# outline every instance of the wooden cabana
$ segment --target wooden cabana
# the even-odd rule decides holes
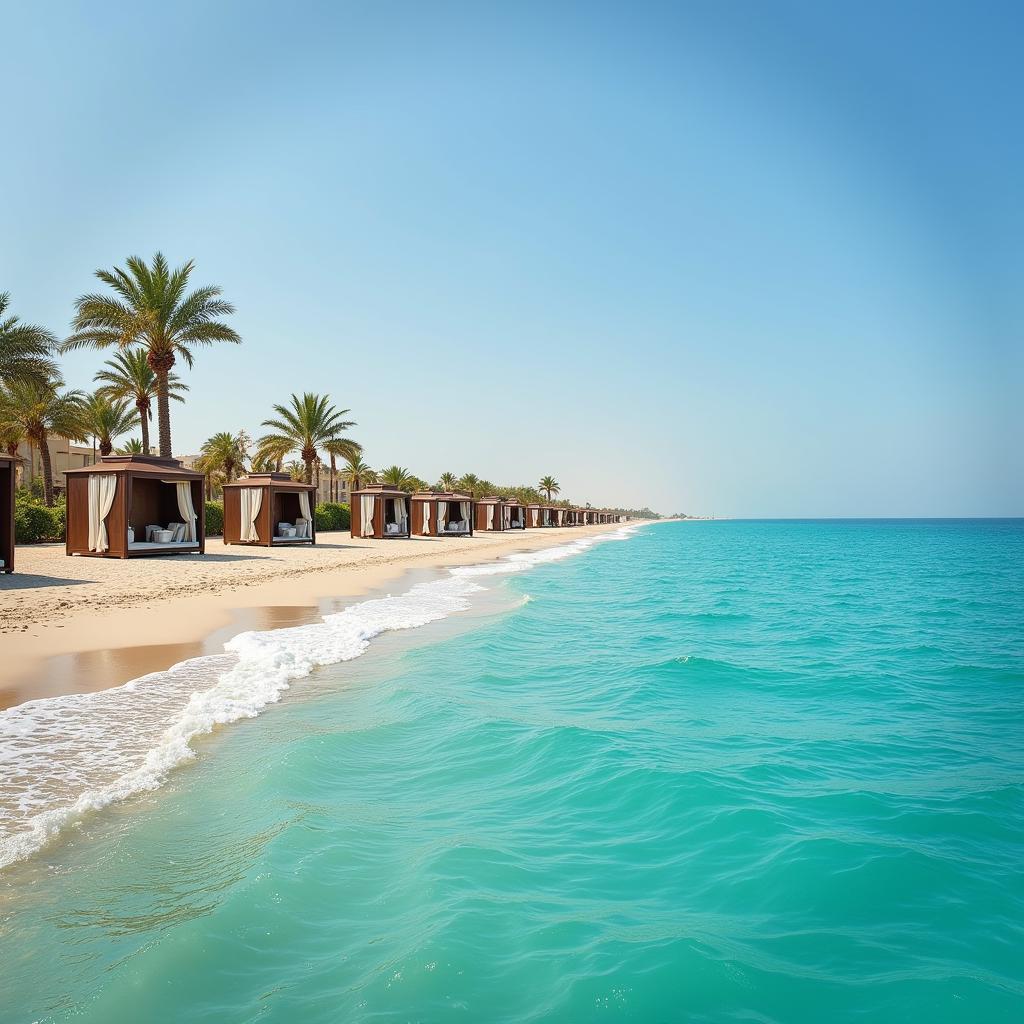
[[[580,510],[575,508],[570,508],[565,511],[564,523],[562,524],[569,527],[577,526],[581,524],[580,514]]]
[[[203,499],[204,475],[184,468],[178,460],[142,455],[106,456],[97,464],[66,471],[67,522],[66,551],[68,555],[121,558],[180,553],[205,553],[205,517],[197,511],[205,508]]]
[[[526,526],[526,509],[520,502],[510,499],[504,503],[502,517],[505,530],[525,530]]]
[[[560,509],[555,506],[540,504],[532,504],[527,506],[528,518],[528,526],[537,528],[554,527],[559,525],[559,510],[564,513],[565,509]]]
[[[0,453],[0,572],[11,574],[14,570],[15,539],[14,516],[15,472],[17,460]]]
[[[531,529],[540,529],[545,526],[555,526],[555,510],[553,505],[540,505],[536,504],[526,505],[526,525]]]
[[[351,494],[350,513],[351,533],[353,537],[384,539],[410,538],[409,495],[405,492],[385,484],[370,484]]]
[[[470,495],[450,492],[426,491],[414,493],[410,500],[411,511],[410,516],[412,536],[472,536],[474,527],[473,501]]]
[[[481,532],[500,532],[526,528],[527,520],[526,511],[520,503],[505,496],[492,495],[479,498],[476,504],[476,531]]]
[[[312,506],[315,501],[316,485],[293,481],[288,473],[253,473],[224,485],[224,544],[244,544],[271,547],[316,543],[315,521]]]

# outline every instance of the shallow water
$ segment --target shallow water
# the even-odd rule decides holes
[[[189,739],[198,756],[161,776],[164,786],[71,818],[50,844],[0,874],[0,1021],[780,1021],[1020,1021],[1024,1004],[1024,522],[664,523],[566,559],[502,577],[462,577],[446,597],[463,608],[487,596],[468,585],[502,589],[501,611],[379,641],[370,656],[294,674],[260,715]],[[244,653],[275,651],[266,668],[275,680],[325,636],[289,633],[246,642]]]

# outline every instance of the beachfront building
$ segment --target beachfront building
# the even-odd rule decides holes
[[[564,525],[570,527],[581,525],[580,509],[574,508],[565,509]]]
[[[385,484],[370,484],[352,493],[350,511],[351,537],[387,539],[410,538],[409,494]]]
[[[0,572],[7,573],[14,572],[14,502],[16,459],[4,454],[0,454]]]
[[[316,491],[315,485],[294,481],[288,473],[253,473],[223,485],[224,544],[244,544],[264,546],[312,545],[316,543],[315,521],[311,501]]]
[[[203,508],[203,474],[182,467],[178,460],[139,455],[104,457],[94,465],[68,470],[66,474],[67,500],[66,551],[68,555],[121,558],[180,553],[205,553],[205,518],[195,510]]]
[[[96,462],[99,456],[95,447],[80,444],[59,436],[49,436],[47,441],[54,491],[58,496],[66,492],[65,474],[68,470],[82,468]],[[36,482],[41,487],[43,476],[43,464],[42,453],[38,444],[25,440],[17,446],[15,466],[17,486],[30,487]]]
[[[451,492],[425,491],[412,494],[410,501],[410,514],[412,536],[473,536],[473,502],[470,495]]]

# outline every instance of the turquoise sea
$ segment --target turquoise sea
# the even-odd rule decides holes
[[[406,629],[374,638],[364,656],[299,672],[296,646],[327,643],[324,633],[295,633],[286,657],[272,636],[250,640],[230,701],[287,663],[289,686],[188,740],[194,759],[155,767],[152,782],[58,819],[45,840],[0,871],[0,1022],[148,1022],[653,1022],[1018,1022],[1024,1019],[1024,521],[667,522],[508,574],[482,575],[465,599],[422,589]],[[126,742],[147,735],[149,699],[174,683],[169,673],[104,705],[83,700],[12,719],[3,767],[10,782],[39,722],[102,720]],[[98,757],[62,777],[61,786],[102,771],[115,744],[103,739]],[[11,820],[46,793],[30,793],[24,772]],[[224,672],[215,659],[187,672]],[[73,753],[51,749],[47,765]]]

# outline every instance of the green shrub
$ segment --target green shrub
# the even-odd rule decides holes
[[[223,534],[224,516],[222,502],[208,501],[205,504],[205,527],[207,536],[219,536]]]
[[[317,505],[314,513],[316,529],[318,531],[337,531],[350,529],[350,510],[347,504],[332,503],[328,502]]]
[[[66,509],[62,498],[53,508],[48,508],[44,504],[25,493],[19,493],[15,503],[15,541],[19,544],[25,544],[63,541],[65,536]]]

